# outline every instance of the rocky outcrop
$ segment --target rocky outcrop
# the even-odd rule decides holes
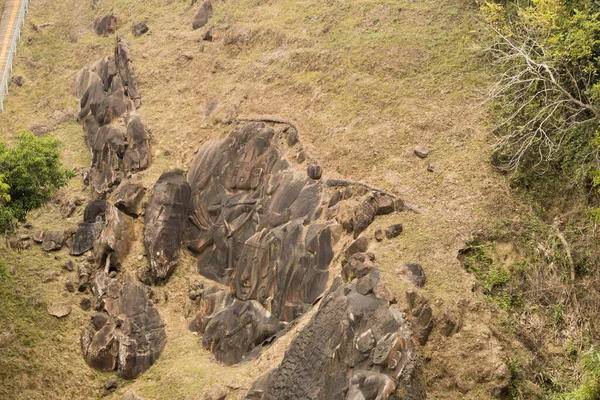
[[[139,283],[130,275],[124,275],[121,282],[115,278],[111,278],[103,271],[98,271],[94,279],[92,290],[94,294],[97,312],[91,319],[90,323],[82,330],[81,341],[82,353],[87,364],[94,368],[105,371],[118,370],[121,377],[128,379],[133,379],[146,370],[157,360],[166,343],[166,335],[163,322],[157,310],[148,298],[145,287]]]
[[[133,217],[137,217],[140,214],[142,201],[145,191],[143,184],[129,180],[128,180],[120,184],[113,196],[113,204],[121,211]]]
[[[370,294],[361,294],[356,284],[337,282],[324,298],[318,311],[309,323],[292,342],[280,365],[255,383],[244,399],[279,400],[304,399],[327,400],[403,399],[414,400],[425,398],[419,379],[417,358],[411,343],[410,331],[402,315],[398,310],[391,308],[389,302]]]
[[[279,129],[259,123],[252,123],[236,129],[225,139],[206,143],[197,154],[188,173],[188,181],[191,187],[190,213],[183,242],[198,257],[198,271],[204,276],[229,287],[229,292],[204,293],[200,301],[200,309],[189,328],[203,333],[203,345],[214,352],[217,359],[230,364],[243,360],[266,339],[275,334],[312,307],[327,289],[332,262],[343,247],[342,243],[351,241],[350,232],[356,237],[373,221],[379,210],[379,203],[385,208],[380,214],[389,212],[389,201],[376,201],[383,197],[377,192],[362,189],[360,194],[342,196],[338,190],[332,190],[316,162],[306,169],[288,162],[287,152],[294,153],[289,147],[300,146],[295,129]],[[357,285],[361,293],[387,301],[395,301],[395,297],[380,280],[378,270],[374,270]],[[361,236],[344,253],[344,264],[352,254],[366,252],[370,241]],[[157,240],[152,236],[148,242],[155,244]],[[150,204],[146,216],[148,221]]]
[[[250,351],[285,327],[285,324],[281,322],[265,309],[261,304],[254,300],[244,301],[234,300],[231,305],[214,315],[206,327],[202,339],[203,346],[213,352],[216,359],[227,364],[234,364],[243,360]]]
[[[147,206],[145,215],[144,244],[148,259],[148,269],[143,272],[142,280],[147,283],[155,284],[164,283],[175,269],[182,241],[185,224],[189,214],[189,205],[191,193],[190,186],[180,169],[163,173],[156,183],[154,187]]]
[[[138,80],[134,72],[130,52],[125,42],[118,36],[114,57],[106,57],[83,68],[76,77],[74,94],[80,99],[80,110],[78,118],[84,129],[86,142],[92,154],[92,159],[89,176],[89,182],[95,198],[104,198],[133,172],[148,168],[151,162],[151,156],[149,135],[136,110],[141,104]]]

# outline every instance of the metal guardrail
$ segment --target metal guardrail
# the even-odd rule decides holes
[[[25,20],[25,15],[28,10],[28,4],[30,0],[22,0],[21,4],[21,8],[19,11],[19,15],[16,20],[15,29],[7,55],[5,67],[2,72],[0,84],[0,112],[4,111],[3,103],[5,95],[8,93],[8,83],[9,77],[12,72],[12,64],[14,55],[16,55],[17,47],[17,43],[20,39],[20,32]]]

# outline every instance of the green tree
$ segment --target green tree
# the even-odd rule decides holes
[[[8,232],[14,228],[15,221],[24,221],[27,212],[41,206],[51,199],[57,189],[65,185],[70,177],[74,176],[74,172],[61,166],[59,148],[60,144],[58,140],[49,137],[39,138],[30,133],[21,133],[18,138],[16,145],[9,149],[5,143],[0,142],[0,232]]]

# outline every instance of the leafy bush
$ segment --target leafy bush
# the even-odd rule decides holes
[[[27,212],[41,206],[51,199],[57,189],[65,185],[70,177],[74,176],[74,172],[65,168],[60,164],[59,141],[50,137],[38,138],[30,133],[21,133],[15,147],[9,148],[4,143],[0,141],[0,233],[5,233],[14,229],[16,221],[24,221]]]

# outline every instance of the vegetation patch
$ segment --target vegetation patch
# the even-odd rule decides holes
[[[14,230],[17,221],[24,221],[28,211],[38,208],[51,199],[57,189],[67,184],[69,178],[74,177],[74,172],[63,167],[60,162],[59,141],[50,137],[37,138],[32,133],[23,133],[19,135],[16,145],[10,148],[0,141],[0,233],[6,233]]]

